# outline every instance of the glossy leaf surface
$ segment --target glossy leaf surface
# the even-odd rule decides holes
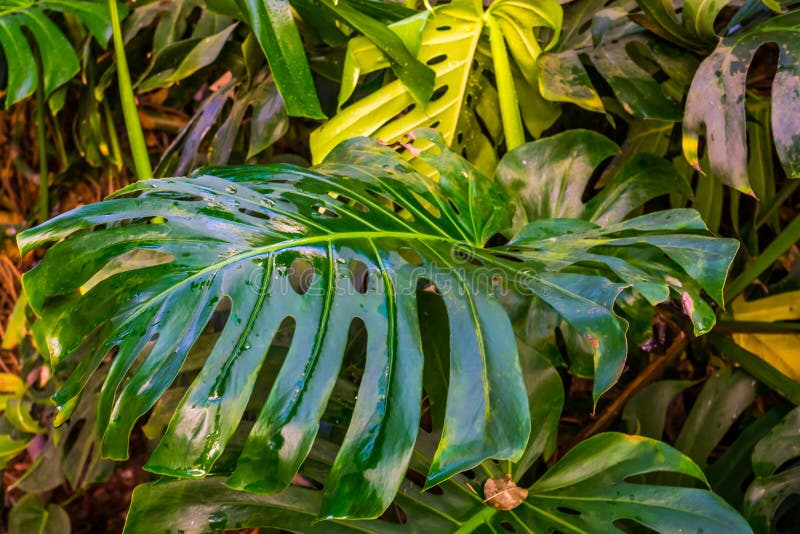
[[[612,532],[615,520],[628,519],[659,532],[676,532],[688,525],[706,532],[751,532],[746,522],[720,498],[707,491],[691,488],[649,485],[628,481],[633,476],[666,471],[682,474],[706,482],[703,473],[690,459],[664,443],[646,438],[615,433],[604,433],[583,441],[572,449],[529,489],[529,497],[520,509],[524,511],[524,524],[537,533],[555,529],[565,532],[597,532],[600,524]]]
[[[199,481],[164,481],[142,485],[135,491],[125,530],[126,534],[160,530],[177,530],[193,533],[239,528],[270,527],[302,532],[356,532],[379,533],[410,532],[474,532],[506,530],[544,532],[556,528],[563,533],[616,532],[615,520],[631,519],[658,532],[675,532],[689,523],[708,532],[750,532],[744,520],[720,498],[707,490],[627,482],[627,478],[647,473],[669,471],[705,481],[701,470],[687,458],[666,444],[640,437],[609,433],[593,437],[572,450],[529,488],[529,496],[520,506],[509,511],[494,510],[471,490],[477,482],[460,475],[443,483],[439,492],[424,492],[407,478],[394,504],[406,522],[401,525],[388,521],[341,522],[336,520],[315,524],[313,512],[320,498],[320,491],[294,486],[275,496],[251,495],[226,489],[218,477]],[[332,462],[331,444],[319,440],[311,453],[307,473],[324,474]],[[426,469],[429,437],[422,435],[411,463],[412,470]]]
[[[539,297],[597,347],[595,397],[613,385],[625,359],[624,323],[613,314],[613,301],[625,285],[641,286],[638,273],[667,291],[659,265],[633,273],[624,261],[606,255],[591,275],[559,271],[582,261],[594,247],[636,251],[643,245],[664,251],[676,264],[662,258],[673,283],[690,284],[695,275],[713,296],[735,249],[730,242],[700,236],[705,227],[691,210],[657,213],[604,229],[583,221],[580,234],[562,220],[539,221],[548,234],[545,242],[523,235],[512,247],[482,248],[491,236],[511,225],[512,205],[493,181],[447,150],[440,135],[424,130],[415,134],[433,147],[417,159],[437,172],[437,181],[422,174],[387,146],[361,138],[343,144],[321,165],[308,170],[287,165],[204,169],[189,177],[133,183],[104,202],[68,212],[18,237],[24,252],[53,243],[41,263],[22,280],[56,366],[75,367],[55,398],[65,420],[74,408],[83,388],[109,352],[114,356],[100,394],[97,422],[106,455],[125,458],[131,428],[167,390],[216,310],[228,317],[196,376],[180,402],[147,466],[153,472],[183,477],[205,477],[225,449],[245,411],[273,338],[287,317],[294,319],[294,335],[284,362],[251,430],[228,486],[266,494],[286,488],[308,454],[339,371],[350,324],[359,317],[367,331],[366,363],[348,430],[325,485],[323,517],[377,517],[389,505],[406,471],[420,418],[423,358],[416,294],[420,281],[432,282],[445,309],[449,328],[449,365],[443,433],[429,470],[427,484],[434,485],[489,458],[518,460],[526,449],[531,417],[511,325],[497,297],[504,290]]]

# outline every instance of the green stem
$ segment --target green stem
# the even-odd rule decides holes
[[[494,17],[487,13],[485,17],[490,37],[490,43],[497,84],[502,122],[507,150],[510,151],[524,143],[525,139],[511,66],[503,35]]]
[[[454,534],[467,534],[472,532],[492,518],[497,511],[496,509],[486,505],[485,504],[480,511],[474,514],[455,531]]]
[[[800,215],[798,215],[792,221],[772,242],[730,285],[725,293],[725,301],[729,302],[745,290],[751,282],[752,282],[768,268],[782,255],[792,247],[800,238]]]
[[[47,157],[45,113],[46,97],[44,90],[43,79],[43,71],[41,63],[41,59],[37,56],[37,62],[38,78],[36,104],[37,138],[37,142],[39,146],[39,176],[40,188],[38,202],[39,222],[43,223],[49,219],[49,189]]]
[[[800,184],[800,181],[796,180],[786,185],[770,202],[769,207],[767,208],[761,213],[759,218],[755,225],[755,230],[757,230],[767,222],[767,221],[777,210],[794,192]]]
[[[715,329],[721,331],[735,332],[768,333],[785,333],[800,332],[800,323],[790,322],[783,322],[779,321],[773,322],[751,321],[719,320],[716,325]]]
[[[51,110],[50,114],[51,130],[54,136],[56,150],[59,158],[60,168],[63,171],[69,164],[69,159],[67,155],[62,134],[57,121],[57,114]]]
[[[136,173],[140,180],[152,178],[153,174],[136,105],[125,53],[124,45],[117,7],[116,0],[108,0],[113,36],[114,47],[117,69],[120,98],[122,106],[124,119],[129,140]]]
[[[107,131],[111,147],[112,161],[116,170],[121,172],[123,161],[119,141],[110,107],[106,98],[104,98],[102,102]]]

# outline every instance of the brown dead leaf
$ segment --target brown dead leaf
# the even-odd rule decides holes
[[[484,486],[484,499],[483,503],[489,505],[498,510],[510,510],[516,508],[525,501],[528,495],[527,489],[517,486],[509,473],[501,477],[488,479]]]

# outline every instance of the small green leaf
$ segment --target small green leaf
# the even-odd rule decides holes
[[[690,459],[666,444],[647,438],[614,433],[603,433],[588,439],[578,444],[529,488],[529,496],[523,506],[514,510],[519,521],[535,532],[558,530],[568,532],[585,532],[612,531],[616,520],[629,519],[640,525],[659,532],[672,532],[687,526],[706,532],[747,533],[752,532],[744,519],[720,498],[708,491],[693,488],[647,485],[630,481],[630,477],[655,472],[669,472],[678,473],[706,482],[703,473]]]
[[[64,509],[55,504],[49,504],[46,509],[37,495],[33,494],[27,494],[16,503],[9,513],[9,520],[8,524],[9,534],[70,534],[71,528],[69,517]]]

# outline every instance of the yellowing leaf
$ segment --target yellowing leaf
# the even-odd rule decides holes
[[[743,348],[757,355],[779,371],[796,382],[800,382],[800,359],[797,354],[797,348],[800,344],[800,333],[760,333],[738,333],[733,335],[734,341]],[[800,319],[800,291],[793,291],[775,295],[747,303],[741,298],[736,300],[732,306],[734,316],[737,321],[783,321]]]
[[[9,394],[17,396],[21,396],[25,389],[25,385],[20,377],[11,373],[0,373],[0,393],[5,394]]]

